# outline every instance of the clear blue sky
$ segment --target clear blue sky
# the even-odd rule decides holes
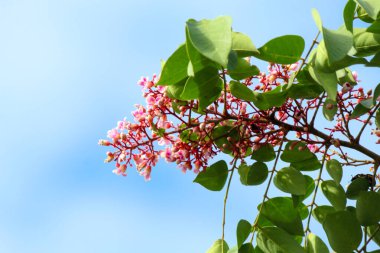
[[[318,8],[327,27],[336,28],[342,23],[341,11],[345,1],[313,0],[300,1],[256,0],[239,1],[211,0],[176,1],[68,0],[0,0],[0,166],[0,253],[68,253],[170,252],[193,253],[204,252],[221,233],[221,212],[223,193],[208,192],[192,181],[195,176],[192,172],[185,175],[172,164],[161,163],[153,170],[151,182],[147,183],[131,168],[126,178],[111,174],[112,165],[102,163],[107,148],[97,146],[98,139],[105,137],[108,129],[113,128],[118,120],[129,116],[134,104],[143,102],[136,81],[142,76],[160,72],[160,59],[166,59],[184,40],[184,24],[187,19],[213,18],[220,15],[232,15],[234,29],[250,35],[257,47],[276,36],[288,34],[302,34],[309,45],[317,30],[311,17],[311,7]],[[234,180],[228,208],[227,239],[231,244],[235,243],[235,225],[240,218],[252,220],[262,193],[252,188],[247,190]]]

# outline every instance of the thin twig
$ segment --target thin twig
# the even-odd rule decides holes
[[[276,167],[281,153],[283,144],[286,138],[286,136],[287,132],[285,132],[282,140],[278,149],[275,161],[272,169],[271,172],[269,180],[264,194],[263,199],[260,206],[259,212],[253,224],[252,223],[252,228],[255,229],[257,227],[263,206],[265,201],[268,196],[268,192],[273,178],[274,172],[276,171]],[[254,233],[253,231],[250,241],[251,244],[254,238]]]
[[[311,204],[310,205],[310,211],[308,217],[307,223],[305,231],[305,238],[306,238],[307,237],[307,233],[310,232],[310,224],[312,212],[315,204],[316,197],[319,187],[319,183],[321,180],[322,173],[324,165],[326,159],[326,155],[328,151],[329,147],[330,144],[327,144],[325,148],[325,152],[324,152],[321,164],[321,168],[320,168],[316,184],[316,188],[315,188]],[[307,245],[307,240],[305,239],[305,248]]]
[[[369,237],[367,241],[365,241],[365,244],[361,247],[363,248],[360,248],[357,252],[359,253],[366,249],[366,245],[373,239],[380,230],[380,226],[379,224],[376,230],[375,230],[373,234]]]
[[[322,104],[323,99],[325,95],[325,93],[324,91],[320,97],[319,96],[319,101],[315,111],[312,118],[310,124],[308,125],[312,127],[312,128],[314,127],[314,123],[319,109],[321,104]]]
[[[360,132],[359,132],[357,137],[355,138],[355,142],[359,144],[360,138],[365,128],[370,121],[370,120],[374,114],[380,106],[380,103],[378,103],[369,115],[368,119],[366,120],[364,124],[360,130]]]
[[[224,248],[224,242],[225,226],[226,208],[229,191],[229,190],[231,183],[232,179],[236,166],[237,160],[239,159],[235,159],[228,182],[226,191],[224,199],[223,213],[222,224],[222,252],[224,252],[223,246]]]

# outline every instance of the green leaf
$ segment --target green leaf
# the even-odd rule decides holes
[[[232,94],[234,96],[237,98],[252,102],[256,100],[256,93],[254,92],[245,85],[239,82],[235,81],[232,80],[229,84],[229,87]]]
[[[288,91],[288,95],[290,98],[297,99],[312,99],[316,98],[324,91],[322,87],[318,84],[313,84],[307,85],[299,83],[297,84],[293,84],[291,88]]]
[[[371,98],[363,100],[362,100],[354,109],[351,115],[350,116],[351,119],[360,117],[361,116],[369,112],[373,106],[373,99]]]
[[[255,248],[255,253],[264,253],[257,245]]]
[[[359,196],[360,192],[364,191],[368,191],[370,184],[367,179],[359,177],[359,178],[354,179],[349,185],[346,192],[346,197],[349,199],[357,199]]]
[[[207,67],[212,67],[217,68],[221,67],[219,65],[207,58],[200,53],[198,51],[193,45],[189,36],[189,32],[187,26],[186,29],[186,44],[187,54],[190,61],[189,66],[191,65],[192,71],[193,73],[197,73],[197,72],[202,70]],[[189,74],[189,70],[188,68],[188,72]]]
[[[380,9],[380,2],[377,0],[356,0],[361,7],[366,11],[369,16],[370,17],[374,20],[375,20],[379,17]]]
[[[374,91],[373,102],[373,104],[375,104],[379,101],[376,100],[379,99],[380,95],[380,82],[376,87]]]
[[[380,67],[380,52],[379,52],[377,53],[376,53],[372,59],[365,65],[368,67]]]
[[[304,176],[297,170],[291,167],[286,167],[277,172],[276,176],[274,178],[274,183],[277,188],[284,192],[290,193],[294,195],[305,195],[306,193],[306,182]]]
[[[346,198],[345,192],[342,186],[338,184],[338,185],[332,180],[326,180],[321,183],[321,188],[323,193],[328,200],[333,206],[336,210],[344,210],[346,206],[347,199]]]
[[[238,169],[239,174],[240,176],[240,180],[243,185],[258,185],[264,182],[266,179],[268,175],[268,168],[266,164],[261,162],[257,162],[249,166],[245,164],[241,164]]]
[[[301,218],[298,210],[294,209],[293,202],[291,198],[285,197],[277,197],[270,199],[263,203],[262,211],[261,213],[270,221],[277,226],[283,229],[289,233],[295,235],[303,235],[303,227]]]
[[[380,245],[380,228],[379,230],[380,224],[376,224],[378,225],[374,225],[366,227],[368,234],[368,236],[372,237],[372,239],[379,247]]]
[[[298,170],[303,171],[312,171],[317,170],[321,168],[321,164],[315,154],[312,154],[314,155],[310,158],[309,159],[297,162],[292,162],[291,161],[290,166]]]
[[[327,93],[328,94],[328,98],[335,102],[336,101],[337,89],[337,84],[338,82],[337,77],[335,72],[333,73],[328,73],[320,71],[315,68],[309,68],[309,72],[313,79],[322,86]]]
[[[297,241],[295,241],[293,237],[281,229],[276,227],[265,227],[260,230],[257,236],[257,244],[260,249],[265,253],[305,253],[304,249],[299,245]]]
[[[180,96],[180,99],[185,100],[189,100],[198,99],[200,92],[198,85],[198,83],[196,82],[194,77],[189,77],[187,80],[183,90]]]
[[[260,71],[257,67],[257,66],[252,65],[244,59],[240,58],[237,59],[237,64],[234,69],[228,69],[228,73],[232,79],[239,80],[240,80],[253,76],[257,75],[261,72]]]
[[[214,128],[211,135],[214,142],[217,146],[219,148],[225,153],[228,154],[232,152],[234,148],[234,143],[238,141],[239,139],[239,135],[238,130],[237,128],[230,125],[227,125],[223,126],[218,126]],[[233,139],[230,141],[226,140],[229,136]]]
[[[194,77],[189,77],[181,94],[180,97],[181,100],[186,100],[199,99],[199,109],[203,110],[205,108],[217,99],[220,95],[223,88],[223,82],[219,76],[217,68],[208,67],[196,73]]]
[[[209,190],[214,191],[218,191],[222,190],[224,186],[227,179],[228,173],[228,168],[226,162],[222,160],[221,160],[208,167],[203,171],[198,174],[194,181],[195,182],[200,184]]]
[[[265,216],[261,215],[258,218],[257,225],[260,227],[274,226],[274,224],[268,220]]]
[[[355,215],[356,218],[356,208],[352,206],[347,206],[345,210],[349,211],[350,212]]]
[[[298,206],[303,205],[302,201],[309,197],[314,191],[315,187],[315,182],[313,178],[307,175],[303,175],[305,179],[306,185],[306,193],[303,195],[292,195],[292,198],[294,206]],[[304,218],[301,214],[301,218],[303,219]]]
[[[194,142],[199,140],[199,136],[198,134],[191,131],[189,130],[191,129],[186,129],[188,130],[185,130],[180,133],[180,137],[181,141],[186,142],[184,143],[188,143],[192,141]]]
[[[330,121],[334,120],[334,116],[336,115],[338,107],[336,102],[331,100],[332,99],[327,98],[324,103],[323,106],[323,114],[326,119]]]
[[[360,20],[367,23],[373,23],[374,21],[373,19],[369,17],[366,11],[359,5],[357,7],[357,15]]]
[[[380,221],[380,194],[372,191],[364,192],[363,190],[359,195],[359,196],[356,203],[356,210],[357,218],[361,225],[366,226],[368,226],[376,224]]]
[[[301,203],[297,206],[297,209],[300,214],[301,219],[304,220],[307,218],[308,218],[309,214],[309,210],[307,206],[305,204]],[[293,196],[295,196],[294,194]]]
[[[271,40],[257,50],[261,53],[254,55],[255,57],[265,61],[281,64],[291,64],[297,62],[301,57],[305,46],[305,42],[303,38],[297,35],[287,35],[278,37]]]
[[[270,109],[274,107],[279,107],[283,105],[287,98],[287,90],[283,90],[283,86],[279,86],[274,89],[270,91],[261,93],[255,92],[254,93],[254,97],[253,102],[255,106],[261,110],[266,110]]]
[[[238,248],[239,247],[235,246],[231,248],[230,248],[227,253],[238,253]]]
[[[262,162],[268,162],[274,160],[276,156],[273,146],[270,144],[266,143],[259,146],[259,148],[253,151],[251,158],[257,161]]]
[[[328,214],[336,212],[335,208],[331,206],[321,205],[319,206],[318,206],[312,211],[312,215],[319,223],[323,224],[323,223],[326,218],[326,217]]]
[[[330,64],[332,64],[341,60],[345,58],[353,45],[353,37],[352,33],[344,29],[336,30],[331,30],[324,28],[323,29],[323,36],[328,57]]]
[[[378,20],[374,21],[367,29],[367,32],[375,33],[380,34],[380,20]]]
[[[346,29],[351,32],[353,31],[353,23],[355,12],[356,7],[356,3],[352,0],[349,0],[346,4],[344,10],[344,20]]]
[[[376,113],[375,120],[375,121],[377,128],[380,128],[380,109],[378,109]]]
[[[355,56],[364,57],[369,56],[375,54],[380,51],[380,34],[371,33],[366,31],[366,29],[362,28],[355,28],[354,31],[354,46],[356,50]]]
[[[246,243],[244,244],[239,248],[238,253],[255,253],[255,250],[252,244],[253,243]]]
[[[306,199],[307,198],[314,192],[315,186],[315,182],[313,178],[307,175],[303,175],[305,179],[306,185],[306,193],[304,195],[300,196],[302,200]]]
[[[298,74],[297,72],[293,72],[290,76],[288,80],[288,84],[287,82],[286,87],[287,90],[290,89],[294,82],[297,74]]]
[[[187,70],[189,62],[189,58],[187,57],[186,46],[185,44],[182,44],[169,58],[164,65],[161,74],[160,79],[157,84],[158,85],[174,85],[179,83],[182,82],[187,79]]]
[[[357,83],[353,75],[351,70],[349,68],[345,68],[337,71],[336,72],[339,83],[339,84],[343,85],[348,82],[349,84],[353,85],[353,86],[357,84]]]
[[[229,56],[228,55],[228,60],[227,69],[229,70],[233,70],[237,67],[238,63],[238,60],[239,58],[236,52],[232,50],[231,49]]]
[[[288,86],[288,96],[295,99],[299,98],[312,99],[318,97],[324,90],[311,76],[308,69],[310,67],[306,66],[297,74],[296,78],[298,82],[299,83],[293,83],[291,87],[289,88]]]
[[[315,9],[313,9],[312,12],[313,17],[318,28],[321,32],[323,36],[324,46],[325,46],[329,64],[332,64],[341,60],[345,57],[351,48],[353,44],[353,38],[352,33],[345,29],[331,30],[323,27],[318,11]]]
[[[181,99],[181,95],[185,87],[187,80],[188,79],[185,79],[180,82],[169,86],[168,87],[166,93],[168,97],[177,99]]]
[[[324,222],[323,223],[323,227],[326,233],[329,242],[331,247],[337,252],[351,252],[359,246],[362,239],[362,231],[360,226],[354,215],[348,211],[340,211],[328,214]]]
[[[309,233],[307,237],[307,253],[329,253],[329,250],[325,243],[316,235],[312,233]]]
[[[235,246],[231,248],[230,248],[227,253],[238,253],[238,248],[239,247]]]
[[[285,162],[299,162],[307,160],[313,157],[314,154],[309,150],[304,142],[298,141],[289,141],[286,145],[284,150],[281,156],[281,160]]]
[[[320,17],[319,13],[316,9],[312,9],[312,15],[315,23],[318,29],[318,30],[322,31],[323,29],[322,21]]]
[[[318,69],[319,70],[323,72],[330,72],[330,73],[335,71],[340,70],[349,66],[357,64],[366,64],[369,62],[364,58],[357,58],[347,55],[342,58],[342,59],[331,62],[328,57],[329,57],[328,54],[324,39],[319,44],[315,55],[314,62],[315,65]]]
[[[342,166],[339,161],[335,159],[330,159],[332,160],[327,161],[326,165],[327,171],[331,177],[336,183],[336,184],[340,184],[343,175],[343,171]]]
[[[200,20],[202,21],[188,20],[187,23],[187,28],[189,32],[189,38],[194,46],[201,54],[224,67],[226,67],[228,62],[228,56],[231,50],[232,46],[232,33],[231,29],[232,19],[226,16],[222,16],[212,20]]]
[[[254,45],[251,40],[248,36],[242,33],[236,32],[232,32],[232,49],[236,52],[239,57],[243,57],[252,56],[257,53],[259,53],[259,52]]]
[[[227,252],[229,249],[228,245],[224,240],[218,239],[219,240],[215,241],[213,245],[208,249],[206,253],[227,253]]]
[[[237,226],[236,237],[237,235],[237,245],[239,249],[241,246],[248,237],[251,232],[252,228],[251,223],[246,220],[242,220],[244,219],[240,220]]]
[[[310,65],[306,65],[297,75],[296,78],[299,83],[305,85],[309,86],[314,85],[319,85],[311,76],[309,72]]]

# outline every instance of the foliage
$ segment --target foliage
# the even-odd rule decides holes
[[[299,35],[286,35],[274,38],[257,49],[248,36],[232,29],[231,17],[219,17],[215,19],[198,21],[191,19],[186,23],[185,42],[165,61],[159,78],[154,76],[152,80],[143,77],[140,81],[147,106],[137,105],[133,123],[125,120],[118,123],[117,127],[108,132],[109,140],[101,140],[99,144],[113,147],[114,151],[107,153],[106,162],[116,161],[115,174],[126,175],[126,169],[134,162],[139,173],[149,180],[152,168],[161,156],[168,162],[175,162],[184,171],[193,170],[197,175],[194,181],[209,190],[220,191],[225,188],[222,235],[207,252],[211,253],[254,252],[274,253],[279,252],[301,252],[326,253],[331,248],[338,253],[351,252],[367,252],[367,245],[374,242],[380,245],[380,197],[377,172],[380,162],[380,154],[364,146],[362,135],[371,127],[374,137],[380,137],[380,85],[366,92],[358,84],[357,74],[348,67],[359,64],[368,67],[380,67],[380,2],[376,0],[349,0],[343,12],[344,25],[336,30],[326,28],[316,10],[311,11],[318,31],[310,47],[305,51],[305,40]],[[243,185],[254,187],[266,182],[265,191],[256,218],[252,221],[240,220],[237,226],[237,246],[229,247],[224,237],[225,210],[231,181],[236,169]],[[369,173],[356,175],[346,190],[341,184],[346,166],[369,167]],[[327,237],[325,243],[313,230],[311,218],[321,224]],[[260,60],[269,62],[268,73],[263,73],[255,64]],[[282,196],[269,196],[269,189],[273,185],[283,192]],[[220,160],[208,165],[220,153],[224,153],[231,157],[229,161]],[[321,192],[329,205],[318,205],[316,195]],[[331,127],[315,123],[322,120],[321,113],[327,121],[332,121]],[[359,153],[369,160],[352,158]],[[380,143],[380,139],[372,138],[367,141]],[[357,22],[362,27],[365,21],[366,28],[356,28]],[[279,160],[287,166],[279,169]],[[356,207],[347,205],[349,199]],[[325,167],[328,174],[322,174]],[[353,128],[354,123],[360,127]]]

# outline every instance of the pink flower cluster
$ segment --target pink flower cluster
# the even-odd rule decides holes
[[[135,105],[136,110],[132,112],[133,121],[124,120],[117,123],[116,128],[109,130],[107,136],[109,140],[100,140],[99,144],[105,146],[113,146],[113,151],[107,152],[106,162],[115,161],[116,166],[113,172],[118,175],[126,175],[127,167],[135,166],[137,170],[146,180],[150,179],[152,169],[157,163],[160,157],[167,162],[176,163],[182,171],[192,170],[197,173],[207,167],[209,160],[221,152],[230,153],[234,158],[243,160],[262,144],[267,143],[275,146],[282,140],[284,133],[283,129],[271,121],[272,116],[279,121],[298,126],[306,131],[296,132],[296,137],[308,144],[308,148],[313,152],[323,152],[322,148],[325,144],[309,134],[308,129],[308,120],[319,105],[320,98],[308,100],[295,100],[288,98],[281,107],[264,110],[260,110],[251,103],[243,101],[230,93],[228,83],[218,99],[204,110],[202,114],[196,113],[198,106],[198,100],[182,101],[169,97],[166,86],[156,86],[158,79],[155,74],[151,80],[145,76],[137,82],[142,87],[143,95],[146,101],[146,105]],[[267,92],[288,81],[292,72],[297,70],[299,64],[285,65],[271,64],[268,68],[268,74],[263,73],[245,79],[243,83],[248,87],[253,86],[253,90],[261,92]],[[353,97],[359,102],[369,96],[364,94],[360,89],[355,90],[346,83],[339,94],[339,105],[346,109],[354,107]],[[345,133],[340,119],[334,129],[329,129],[331,137],[335,132]],[[254,85],[254,78],[261,84]],[[221,77],[227,73],[220,72]]]
[[[183,171],[192,169],[194,164],[196,171],[206,166],[209,159],[216,154],[210,141],[201,147],[198,147],[198,143],[188,142],[181,140],[179,134],[187,130],[196,136],[196,140],[204,140],[210,128],[210,124],[203,128],[199,127],[196,119],[193,120],[189,126],[183,127],[184,122],[182,118],[185,114],[185,112],[189,113],[191,107],[181,106],[182,116],[178,115],[172,107],[173,100],[165,94],[166,87],[162,86],[156,86],[157,79],[154,75],[152,81],[145,77],[141,78],[137,83],[143,87],[143,95],[146,100],[146,106],[136,105],[136,110],[132,112],[134,122],[129,122],[125,119],[117,124],[116,128],[109,130],[107,136],[111,140],[100,140],[99,144],[105,146],[111,146],[116,150],[113,152],[107,152],[106,162],[116,161],[116,168],[112,171],[118,175],[126,175],[127,166],[132,166],[133,161],[138,171],[146,180],[150,180],[151,168],[157,164],[159,157],[163,158],[168,162],[176,162]],[[172,121],[167,118],[171,116],[181,124],[174,125]],[[157,149],[156,143],[160,146],[165,146],[161,149]]]
[[[119,175],[126,175],[126,169],[134,163],[139,173],[149,180],[152,168],[157,164],[159,156],[167,161],[176,163],[184,172],[193,169],[196,173],[208,166],[208,161],[221,151],[229,152],[236,157],[243,159],[263,143],[271,143],[275,146],[283,136],[283,132],[264,119],[269,115],[270,111],[260,111],[252,105],[233,96],[230,92],[222,93],[218,100],[207,108],[204,115],[193,113],[198,106],[197,101],[178,101],[167,96],[165,86],[157,86],[157,76],[154,75],[151,81],[146,77],[141,78],[137,83],[143,88],[143,96],[146,100],[146,106],[136,104],[136,110],[132,112],[134,121],[130,122],[125,119],[117,123],[117,127],[108,131],[108,140],[100,140],[98,144],[113,147],[115,152],[107,152],[106,162],[116,161],[116,167],[113,172]],[[269,76],[262,73],[258,76],[247,78],[245,82],[247,86],[252,85],[252,78],[260,79],[261,86],[255,90],[266,92],[282,84],[276,80],[287,81],[290,72],[295,70],[298,65],[285,66],[271,65]],[[239,137],[235,138],[230,137],[228,131],[225,136],[218,136],[215,140],[212,136],[215,128],[227,126],[234,130]],[[215,144],[219,138],[224,138],[228,141],[220,146]],[[289,116],[279,113],[279,117],[284,120]],[[225,106],[228,118],[222,111]]]

